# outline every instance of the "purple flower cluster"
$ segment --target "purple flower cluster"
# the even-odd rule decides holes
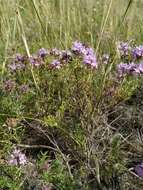
[[[141,45],[139,46],[137,46],[132,49],[132,55],[134,59],[136,59],[143,58],[143,46]]]
[[[52,49],[51,48],[50,55],[51,55],[57,58],[58,59],[53,60],[51,64],[52,68],[60,69],[62,65],[63,64],[67,63],[72,60],[72,55],[71,51],[67,50],[62,50],[62,51],[56,48]]]
[[[19,89],[20,93],[24,94],[28,92],[29,90],[29,86],[25,84],[24,84],[20,86]]]
[[[63,52],[62,50],[59,58],[61,60],[65,62],[63,63],[66,63],[70,61],[71,59],[72,61],[72,55],[71,51],[67,50],[63,50]]]
[[[117,48],[119,52],[121,57],[123,58],[127,58],[127,57],[131,60],[129,61],[133,61],[138,60],[143,58],[143,45],[141,45],[133,47],[128,44],[130,43],[124,42],[120,42],[117,44]]]
[[[123,42],[119,42],[118,44],[117,42],[117,48],[121,56],[121,57],[125,57],[129,55],[131,50],[131,46],[127,43]]]
[[[85,45],[80,42],[76,41],[74,42],[73,43],[71,49],[74,53],[78,55],[83,54],[84,54],[85,49]]]
[[[16,85],[15,81],[11,80],[6,80],[4,83],[4,90],[10,92],[15,89]]]
[[[90,65],[92,68],[97,68],[97,63],[96,56],[94,55],[85,55],[83,60],[84,64]]]
[[[23,63],[26,59],[26,57],[20,54],[16,54],[14,60],[15,58],[15,62],[19,62]]]
[[[21,63],[16,63],[14,62],[10,64],[9,63],[8,68],[13,72],[19,70],[23,70],[25,68],[25,64]]]
[[[74,41],[70,50],[60,50],[56,48],[54,48],[50,50],[48,50],[44,48],[39,49],[37,53],[30,56],[31,57],[20,55],[22,54],[16,54],[14,57],[14,59],[11,64],[8,65],[8,68],[13,72],[23,70],[26,66],[27,63],[30,63],[33,67],[38,68],[42,66],[45,62],[45,58],[48,56],[50,56],[54,57],[54,59],[50,65],[50,67],[59,69],[63,65],[67,63],[70,63],[73,59],[74,55],[76,55],[80,56],[80,59],[82,56],[83,62],[83,63],[91,67],[92,68],[97,68],[97,61],[96,56],[93,49],[82,43],[77,41]]]
[[[51,64],[52,68],[60,69],[61,67],[61,62],[58,60],[53,60]]]
[[[122,76],[127,75],[125,74],[138,75],[143,74],[143,63],[138,64],[132,63],[127,63],[129,64],[125,63],[122,63],[118,65],[117,68],[119,75]]]
[[[38,54],[39,57],[44,58],[48,55],[49,55],[49,51],[44,48],[40,48],[42,49],[39,49]]]
[[[27,163],[27,159],[25,155],[26,154],[24,154],[18,149],[14,148],[14,149],[11,154],[8,160],[8,163],[11,165],[20,166],[21,165],[25,165]]]
[[[96,56],[93,49],[89,47],[86,46],[80,42],[76,41],[74,42],[73,42],[71,50],[77,55],[81,55],[83,58],[83,63],[92,67],[93,68],[97,68],[97,61]]]
[[[43,65],[44,64],[43,60],[39,57],[38,57],[35,55],[34,55],[30,57],[29,60],[31,65],[35,67],[39,67]]]
[[[56,56],[60,56],[61,55],[61,51],[59,49],[55,48],[53,48],[52,50],[51,48],[50,55]]]
[[[125,43],[121,42],[118,45],[118,49],[122,58],[125,58],[126,63],[122,63],[117,66],[117,69],[120,76],[124,76],[124,75],[129,74],[138,75],[136,76],[143,74],[143,62],[141,61],[143,58],[143,45],[138,46],[134,46],[134,47],[129,45],[129,43]]]
[[[26,57],[20,54],[16,54],[13,59],[11,64],[8,65],[8,69],[9,68],[11,72],[14,72],[18,70],[23,70],[25,68],[25,64],[24,63],[26,59]]]

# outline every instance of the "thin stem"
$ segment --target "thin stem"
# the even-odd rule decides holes
[[[104,31],[108,18],[110,14],[111,9],[113,1],[114,0],[110,0],[110,2],[107,14],[105,18],[105,20],[102,28],[100,34],[99,40],[97,44],[96,50],[96,54],[97,53],[102,39]]]

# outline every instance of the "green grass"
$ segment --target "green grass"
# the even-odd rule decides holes
[[[88,42],[90,44],[98,51],[112,52],[116,41],[121,40],[135,40],[139,43],[142,39],[142,33],[143,29],[142,24],[141,13],[143,5],[143,1],[125,0],[116,0],[118,1],[108,0],[97,1],[89,0],[52,0],[54,1],[43,0],[39,1],[35,0],[19,0],[1,0],[0,13],[0,48],[1,54],[0,58],[2,67],[3,70],[7,58],[14,52],[21,52],[26,51],[28,46],[31,54],[40,47],[59,47],[66,48],[75,40],[80,40],[84,42]],[[25,43],[24,38],[28,45],[25,48]]]
[[[4,42],[8,41],[9,47],[19,48],[16,46],[21,45],[23,31],[30,47],[37,48],[37,46],[45,45],[49,47],[60,46],[68,47],[70,43],[74,39],[78,39],[82,41],[86,41],[96,47],[100,35],[102,37],[102,41],[107,38],[112,38],[112,40],[119,40],[116,37],[120,39],[121,35],[123,35],[124,39],[128,38],[134,38],[134,34],[137,34],[138,26],[141,30],[139,12],[141,12],[142,4],[140,1],[128,1],[120,0],[116,1],[110,0],[105,0],[101,1],[99,0],[95,2],[92,0],[80,0],[76,1],[72,0],[67,1],[65,0],[44,1],[44,0],[39,1],[35,0],[27,1],[29,0],[21,1],[11,0],[1,1],[1,8],[0,12],[1,16],[1,41]],[[128,32],[131,27],[133,31]],[[21,17],[21,22],[19,22],[19,17]],[[107,35],[103,35],[103,33]],[[117,36],[116,34],[120,34]]]

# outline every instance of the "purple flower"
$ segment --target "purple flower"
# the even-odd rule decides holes
[[[83,63],[89,65],[93,68],[97,68],[97,61],[96,56],[93,49],[89,47],[86,47],[82,53],[83,53]]]
[[[143,74],[143,63],[138,64],[132,63],[126,64],[128,63],[122,63],[118,65],[117,68],[118,72],[120,75],[121,76],[128,74],[138,75]]]
[[[21,63],[14,63],[16,62],[9,64],[8,67],[12,72],[19,70],[23,70],[25,68],[25,64]]]
[[[26,66],[24,63],[26,59],[26,57],[20,54],[18,54],[14,55],[14,57],[12,63],[9,64],[8,67],[12,72],[19,70],[23,70]]]
[[[39,57],[38,57],[35,55],[34,55],[30,57],[29,60],[32,66],[38,67],[44,64],[43,60]]]
[[[73,41],[72,47],[73,48],[71,48],[74,53],[79,54],[83,56],[83,63],[87,65],[89,65],[93,68],[97,68],[97,63],[96,56],[93,49],[87,46],[86,46],[80,42],[76,41],[74,43]]]
[[[58,69],[62,68],[61,67],[61,64],[59,60],[53,60],[53,62],[51,64],[52,67]]]
[[[121,75],[125,74],[128,67],[129,66],[125,63],[120,63],[122,64],[117,65],[117,69],[119,74]]]
[[[132,62],[133,63],[129,63],[127,69],[127,71],[129,74],[135,71],[135,70],[138,66],[138,65]]]
[[[15,81],[12,80],[8,80],[4,82],[4,89],[7,91],[11,92],[13,89],[14,91],[14,89],[16,86]]]
[[[131,48],[128,43],[120,42],[117,44],[117,47],[119,51],[120,55],[124,57],[125,55],[125,57],[129,55],[130,53]]]
[[[11,165],[17,165],[15,166],[25,165],[27,163],[27,159],[25,155],[26,154],[24,154],[18,149],[14,148],[14,149],[11,154],[9,158],[8,163]]]
[[[143,63],[139,63],[141,64],[136,64],[136,68],[135,66],[133,73],[134,75],[138,75],[143,74]]]
[[[85,55],[94,55],[94,50],[93,49],[89,47],[84,47],[86,48],[82,50],[82,54]]]
[[[141,63],[138,65],[138,69],[141,75],[142,73],[143,75],[143,63]]]
[[[16,71],[17,69],[17,64],[16,63],[12,63],[8,65],[8,68],[12,71]]]
[[[72,48],[71,48],[73,52],[77,53],[75,54],[88,55],[93,55],[94,54],[94,50],[93,49],[89,47],[84,45],[83,43],[76,41],[74,42],[73,43]]]
[[[18,62],[24,62],[25,60],[25,56],[24,56],[20,54],[16,54],[14,58],[15,61]]]
[[[61,60],[67,62],[71,60],[72,60],[72,53],[68,50],[63,50],[61,53],[60,58]]]
[[[130,63],[128,64],[126,63],[122,63],[118,65],[117,68],[118,71],[120,75],[121,76],[125,74],[132,74],[135,70],[137,67],[138,66],[134,63]]]
[[[140,177],[143,177],[143,163],[136,165],[134,169],[136,174]]]
[[[80,42],[78,41],[76,41],[72,43],[72,45],[71,49],[74,53],[79,54],[83,54],[85,50],[85,46]]]
[[[132,54],[133,58],[137,59],[143,57],[143,46],[142,45],[140,46],[136,46],[136,47],[132,49]]]
[[[17,69],[19,70],[23,70],[25,68],[25,64],[20,63],[18,64],[17,65]]]
[[[96,56],[94,55],[85,55],[83,60],[84,64],[89,65],[93,68],[97,68],[97,63]]]
[[[54,49],[51,49],[50,54],[54,56],[60,56],[62,54],[61,51],[56,48],[52,48]]]
[[[21,93],[25,93],[28,92],[29,88],[29,86],[25,84],[24,84],[20,86],[19,89]]]
[[[49,53],[48,50],[44,49],[46,48],[41,48],[40,50],[39,48],[38,55],[42,58],[46,57]]]

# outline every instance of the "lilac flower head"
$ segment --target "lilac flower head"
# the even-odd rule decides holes
[[[83,56],[83,63],[87,65],[89,65],[93,68],[97,68],[97,63],[96,56],[93,49],[87,46],[80,42],[76,41],[74,43],[73,41],[72,47],[73,48],[71,48],[74,53],[78,54]]]
[[[16,60],[22,62],[25,60],[23,55],[19,54],[16,54],[15,57]]]
[[[132,54],[133,58],[137,59],[143,57],[143,46],[142,45],[140,46],[136,46],[136,47],[132,49]]]
[[[19,70],[23,70],[25,68],[25,64],[20,63],[18,64],[17,65],[17,69]]]
[[[13,72],[19,70],[23,70],[25,68],[25,64],[21,63],[16,63],[14,62],[10,64],[9,63],[8,68]]]
[[[34,55],[30,57],[29,60],[32,66],[39,67],[42,65],[43,65],[44,62],[43,61],[40,57],[38,57],[35,55]]]
[[[120,76],[122,76],[128,74],[137,75],[135,76],[143,74],[143,63],[137,64],[136,64],[132,62],[133,63],[127,63],[129,64],[125,63],[122,63],[117,66],[118,74],[119,72]]]
[[[44,49],[46,48],[41,48],[40,50],[39,48],[38,55],[42,58],[46,57],[49,53],[48,50]]]
[[[15,81],[11,80],[6,80],[4,83],[4,87],[5,91],[12,92],[10,91],[14,90],[15,86],[16,86]]]
[[[127,74],[132,74],[135,70],[137,66],[135,63],[128,63],[130,64],[124,63],[122,63],[118,65],[117,68],[118,72],[120,75],[121,76]]]
[[[131,48],[128,43],[120,42],[117,44],[117,48],[121,56],[125,57],[129,55]]]
[[[82,54],[85,55],[94,55],[94,51],[93,48],[87,47],[86,47],[82,49]]]
[[[29,88],[29,86],[25,84],[24,84],[20,86],[19,89],[22,94],[28,92]]]
[[[72,61],[72,53],[68,50],[64,50],[61,52],[60,59],[66,62],[70,61],[71,59]]]
[[[22,62],[22,64],[25,60],[25,56],[24,56],[20,54],[16,54],[14,58],[16,62]]]
[[[61,51],[59,49],[55,48],[53,48],[52,50],[51,48],[50,54],[54,56],[60,56],[61,55]]]
[[[93,68],[97,68],[97,63],[96,56],[94,55],[85,55],[83,61],[84,64],[89,65]]]
[[[74,42],[73,43],[71,49],[74,53],[78,54],[82,54],[85,50],[85,46],[80,42],[76,41]]]
[[[143,74],[143,63],[142,63],[138,64],[137,70],[138,69],[140,74]]]
[[[143,163],[136,165],[134,171],[135,169],[135,172],[138,176],[143,178]]]
[[[61,64],[59,60],[53,60],[53,62],[51,64],[52,67],[58,69],[62,68],[61,67]]]
[[[74,41],[76,42],[73,42],[71,50],[76,54],[78,55],[82,55],[83,57],[83,63],[87,65],[89,65],[93,68],[97,68],[97,63],[96,56],[93,49],[89,47],[78,41]]]
[[[8,65],[8,68],[12,71],[16,71],[17,69],[17,64],[16,63],[12,63]]]
[[[27,163],[27,159],[25,155],[26,154],[24,154],[18,149],[14,148],[14,149],[11,154],[9,158],[8,163],[11,165],[17,165],[15,166],[25,165]]]

